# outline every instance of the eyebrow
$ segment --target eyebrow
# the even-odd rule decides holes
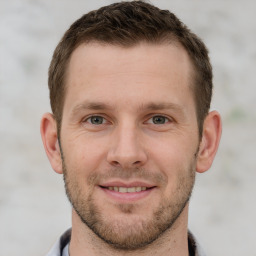
[[[145,104],[141,104],[138,109],[140,111],[152,111],[169,110],[173,110],[179,113],[180,114],[184,114],[184,110],[182,106],[174,103],[165,102],[157,103],[150,102],[150,103]],[[84,110],[113,110],[116,108],[115,107],[105,103],[99,102],[85,102],[76,106],[72,109],[72,114],[74,115]]]
[[[154,111],[159,110],[172,109],[174,110],[183,112],[183,110],[182,106],[179,105],[174,103],[149,103],[147,104],[142,104],[140,108],[140,109],[145,110],[149,110]]]
[[[81,104],[80,104],[76,106],[72,109],[72,114],[74,114],[74,115],[79,112],[83,110],[112,110],[115,108],[107,104],[99,102],[86,102]]]

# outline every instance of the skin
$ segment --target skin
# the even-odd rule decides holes
[[[46,152],[53,168],[58,173],[64,173],[67,192],[75,209],[72,213],[72,233],[70,252],[72,256],[82,255],[86,250],[86,255],[188,255],[187,238],[188,201],[194,182],[195,171],[203,173],[210,168],[218,147],[221,133],[221,123],[219,114],[215,111],[209,113],[205,120],[201,141],[199,138],[195,104],[191,87],[192,65],[187,53],[181,46],[172,44],[153,45],[144,43],[128,48],[93,43],[80,45],[72,54],[68,70],[66,96],[63,111],[63,118],[61,128],[61,150],[57,138],[56,122],[50,113],[44,114],[41,124],[41,133]],[[152,226],[170,224],[167,230],[162,230],[160,235],[143,247],[131,249],[110,245],[97,235],[84,222],[83,217],[88,219],[93,208],[98,214],[93,214],[100,224],[97,231],[105,227],[113,234],[105,234],[105,238],[110,236],[120,242],[139,234],[135,241],[147,234],[156,234],[155,230],[148,229],[156,218],[156,212],[161,208],[160,221]],[[111,191],[105,188],[112,186],[132,187],[137,186],[147,186],[149,190],[130,194]]]

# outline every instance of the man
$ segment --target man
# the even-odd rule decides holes
[[[48,113],[43,116],[41,124],[41,133],[46,152],[54,170],[64,176],[66,192],[73,208],[72,215],[72,230],[67,231],[47,255],[170,255],[174,256],[203,255],[194,238],[187,230],[189,200],[192,192],[196,172],[202,173],[209,169],[216,153],[221,133],[221,122],[219,114],[215,111],[209,112],[212,90],[212,69],[204,43],[171,13],[141,1],[132,1],[113,4],[87,14],[75,22],[65,34],[56,49],[49,70],[49,84],[51,105],[53,114]]]

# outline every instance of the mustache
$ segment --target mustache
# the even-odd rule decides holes
[[[87,181],[88,185],[92,185],[101,183],[110,179],[116,178],[121,180],[128,181],[132,179],[143,179],[143,181],[147,181],[151,183],[157,184],[164,185],[168,183],[168,178],[165,174],[158,172],[154,172],[147,170],[143,168],[131,168],[127,169],[119,168],[111,168],[113,169],[106,170],[102,172],[95,172],[89,175]]]

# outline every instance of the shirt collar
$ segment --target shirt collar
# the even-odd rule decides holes
[[[66,245],[69,244],[71,237],[71,229],[68,229],[58,240],[54,245],[47,255],[45,256],[63,256],[62,253],[63,250]]]
[[[197,256],[205,256],[205,254],[202,249],[196,238],[194,236],[189,230],[188,233],[188,239],[189,247],[190,247],[192,251],[192,255]]]
[[[68,229],[59,239],[55,244],[50,251],[46,256],[66,256],[62,254],[65,247],[68,246],[69,243],[71,238],[71,229]],[[193,254],[193,256],[205,256],[205,255],[196,239],[190,231],[188,233],[188,242]]]

